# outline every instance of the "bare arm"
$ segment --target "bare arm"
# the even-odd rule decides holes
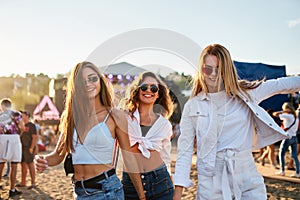
[[[284,113],[282,111],[278,111],[276,112],[275,113],[274,111],[273,116],[278,117],[280,116],[278,115]]]
[[[62,141],[62,135],[61,135],[54,151],[49,154],[45,155],[36,155],[35,158],[34,163],[35,161],[35,167],[38,173],[42,173],[45,169],[46,170],[48,166],[54,166],[59,164],[64,160],[66,153],[67,152],[62,152],[61,155],[58,151],[58,147],[61,145]]]
[[[37,140],[36,142],[37,138],[37,135],[32,134],[34,135],[32,135],[32,140],[31,145],[29,151],[31,154],[34,152],[34,147],[36,146]]]
[[[182,198],[183,186],[177,186],[176,184],[175,188],[173,200],[180,200]]]
[[[18,122],[18,127],[20,131],[20,135],[24,132],[25,128],[24,121],[22,120]]]
[[[125,167],[128,171],[128,173],[134,185],[139,197],[139,199],[146,199],[145,196],[143,189],[140,173],[139,172],[137,163],[133,152],[130,146],[129,138],[127,132],[127,128],[128,130],[126,115],[123,111],[117,110],[113,110],[113,117],[115,122],[117,122],[116,125],[117,125],[116,130],[116,135],[120,145],[124,161]]]

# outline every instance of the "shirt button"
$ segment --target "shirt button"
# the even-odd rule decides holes
[[[144,175],[141,175],[141,178],[144,179]]]
[[[143,185],[145,186],[146,184],[144,181]]]
[[[272,126],[271,122],[270,124],[269,122],[269,126]]]
[[[254,113],[258,116],[260,114],[256,113]]]

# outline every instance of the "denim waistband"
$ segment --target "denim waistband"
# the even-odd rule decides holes
[[[162,165],[161,165],[155,169],[151,171],[147,172],[141,173],[141,175],[148,176],[155,174],[153,175],[155,175],[164,171],[168,169],[167,168],[164,162]]]
[[[101,184],[97,183],[100,181],[106,179],[111,176],[115,174],[115,168],[111,169],[102,173],[101,174],[86,180],[75,181],[74,178],[72,181],[75,187],[86,188],[95,188],[100,189],[102,188]]]

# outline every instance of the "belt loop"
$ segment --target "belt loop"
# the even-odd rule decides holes
[[[153,170],[154,177],[157,178],[158,177],[157,172],[157,170]]]
[[[83,181],[84,180],[80,180],[82,188],[84,188],[85,189]]]
[[[105,171],[104,173],[105,177],[105,179],[108,179],[109,177],[107,173],[109,171]]]

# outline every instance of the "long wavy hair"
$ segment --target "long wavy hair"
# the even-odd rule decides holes
[[[213,55],[217,57],[218,61],[218,88],[221,88],[222,80],[225,87],[225,91],[227,95],[235,97],[243,94],[250,98],[249,93],[248,95],[247,90],[256,88],[265,80],[257,80],[252,82],[245,80],[239,80],[236,69],[234,65],[233,61],[229,52],[226,48],[219,44],[213,44],[206,47],[202,52],[200,58],[199,65],[199,69],[193,79],[193,87],[192,91],[191,98],[203,91],[208,94],[208,89],[206,85],[204,80],[204,76],[202,73],[202,69],[205,64],[205,58],[209,55]]]
[[[86,92],[86,86],[85,81],[82,73],[83,69],[88,68],[92,69],[98,76],[100,81],[100,85],[99,100],[102,105],[108,108],[113,107],[113,98],[112,94],[111,89],[108,85],[108,81],[100,72],[98,68],[94,64],[90,62],[84,61],[85,62],[78,63],[72,70],[68,80],[66,94],[65,109],[61,117],[60,126],[61,137],[61,141],[58,147],[58,152],[61,153],[66,152],[70,152],[74,151],[73,142],[72,144],[73,139],[74,129],[78,130],[82,130],[80,126],[84,127],[88,122],[89,118],[87,116],[91,113],[94,108],[89,102],[90,100]]]
[[[168,118],[172,115],[173,111],[173,103],[169,94],[169,90],[164,82],[156,75],[152,72],[146,71],[138,76],[131,84],[128,89],[126,95],[125,99],[123,99],[120,107],[124,110],[125,110],[131,113],[134,113],[139,106],[139,87],[146,77],[151,77],[155,79],[158,83],[159,90],[158,91],[159,96],[156,100],[154,104],[155,108],[155,112],[157,112]]]

